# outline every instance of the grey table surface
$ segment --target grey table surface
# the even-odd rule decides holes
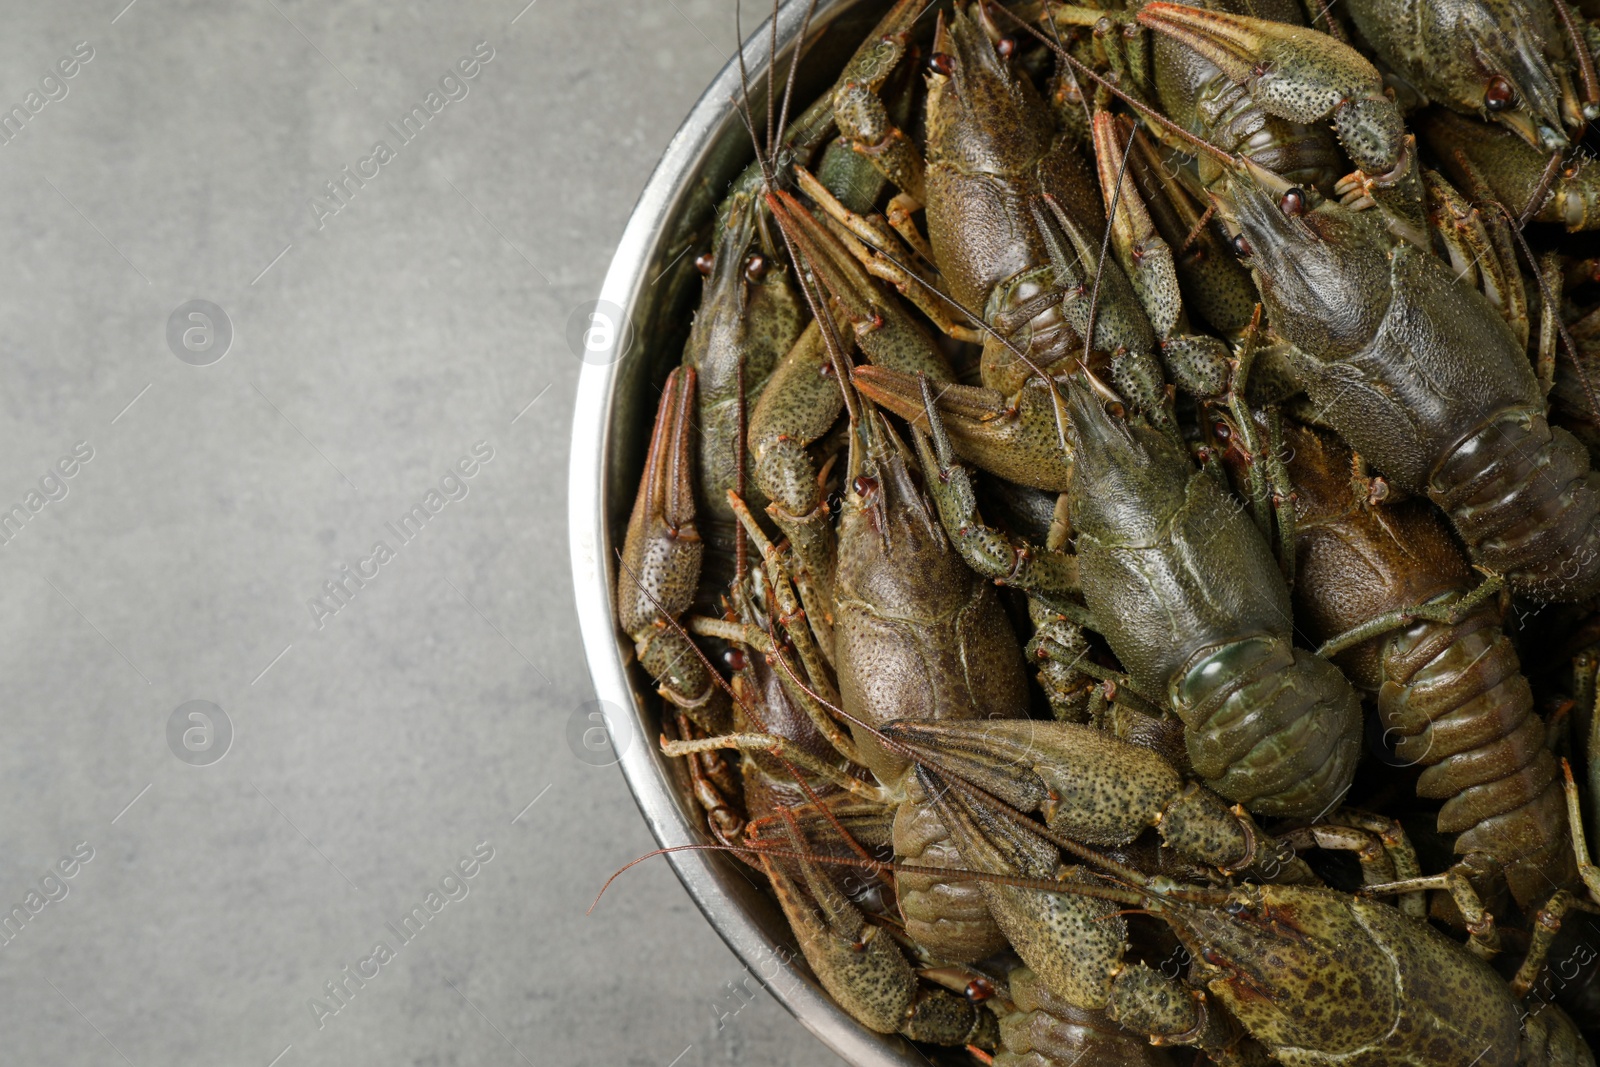
[[[566,743],[568,722],[591,694],[574,620],[564,532],[568,421],[579,365],[565,338],[569,314],[595,292],[634,199],[675,127],[734,46],[732,0],[415,4],[289,0],[7,3],[0,15],[0,446],[0,909],[0,1062],[85,1065],[522,1064],[839,1063],[761,991],[703,921],[662,861],[636,867],[585,917],[604,877],[651,844],[616,768],[587,766]]]

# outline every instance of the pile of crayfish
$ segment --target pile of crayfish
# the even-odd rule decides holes
[[[1233,1064],[1442,1067],[1590,1064],[1600,1019],[1600,875],[1590,864],[1582,818],[1600,780],[1600,240],[1600,170],[1584,143],[1600,144],[1600,3],[1554,0],[1214,0],[1203,8],[1156,0],[1102,8],[1040,0],[899,0],[862,41],[831,88],[794,114],[775,70],[765,112],[740,99],[755,161],[730,185],[693,259],[704,281],[680,363],[667,373],[617,574],[617,618],[661,697],[661,745],[704,813],[707,840],[763,876],[812,975],[863,1026],[1004,1065]]]

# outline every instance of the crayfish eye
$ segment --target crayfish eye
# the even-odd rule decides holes
[[[1306,211],[1306,196],[1304,190],[1298,187],[1293,187],[1286,191],[1280,200],[1280,208],[1285,216],[1292,218],[1301,216]]]
[[[871,476],[861,475],[852,480],[852,489],[857,496],[867,500],[878,488],[878,481]]]
[[[1009,36],[1003,36],[996,42],[995,47],[997,55],[1002,59],[1008,59],[1016,52],[1017,46],[1016,38]]]
[[[764,277],[768,269],[768,263],[764,256],[758,253],[750,255],[745,266],[745,276],[751,283],[758,282]]]
[[[1234,236],[1232,240],[1233,246],[1238,255],[1242,257],[1249,257],[1254,251],[1243,233],[1239,233]]]
[[[1486,89],[1484,101],[1486,109],[1492,112],[1500,112],[1512,107],[1515,102],[1515,92],[1510,82],[1502,76],[1497,75],[1490,80]]]
[[[954,59],[949,53],[934,53],[929,57],[928,66],[932,72],[948,78],[953,75],[954,67]]]
[[[694,262],[697,270],[704,276],[710,276],[713,270],[715,261],[712,253],[708,252],[697,257]]]
[[[1219,441],[1225,443],[1231,439],[1231,429],[1225,422],[1218,422],[1213,427],[1214,434]]]

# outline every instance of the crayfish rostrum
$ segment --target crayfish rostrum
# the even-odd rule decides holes
[[[739,99],[754,158],[692,247],[706,281],[664,382],[637,500],[615,568],[617,620],[660,697],[660,742],[705,816],[706,847],[727,850],[768,886],[817,981],[863,1026],[1009,1067],[1187,1064],[1341,1067],[1589,1064],[1600,1021],[1585,979],[1545,967],[1575,913],[1600,910],[1600,874],[1585,847],[1585,795],[1600,779],[1600,296],[1600,172],[1586,153],[1600,109],[1593,5],[1556,0],[1350,0],[1348,4],[938,2],[898,0],[808,107],[783,96],[764,123]]]

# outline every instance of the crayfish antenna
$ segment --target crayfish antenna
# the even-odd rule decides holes
[[[1084,340],[1084,351],[1079,363],[1083,372],[1093,380],[1089,367],[1089,361],[1102,280],[1128,165],[1134,145],[1135,132],[1131,132],[1124,150],[1106,217],[1106,224],[1092,291]],[[1046,194],[1045,201],[1059,217],[1065,214],[1053,197]]]
[[[605,893],[618,878],[632,868],[652,858],[681,852],[700,851],[722,851],[747,855],[759,855],[763,850],[745,848],[720,844],[690,844],[659,848],[638,856],[611,874],[607,879],[586,911],[585,916],[591,915]]]
[[[763,185],[768,191],[778,186],[780,138],[787,132],[789,110],[796,82],[798,64],[817,5],[817,0],[810,0],[803,16],[793,55],[786,72],[781,106],[775,119],[774,109],[776,100],[773,90],[775,84],[778,41],[778,22],[781,0],[773,0],[772,11],[768,21],[770,32],[766,128],[765,144],[758,134],[750,104],[750,82],[744,56],[744,41],[741,22],[741,3],[735,2],[736,53],[740,70],[741,92],[737,101],[739,113],[745,124],[762,174]]]
[[[770,34],[768,73],[767,114],[765,145],[758,135],[750,103],[750,80],[744,56],[744,37],[742,32],[741,11],[742,5],[736,0],[735,8],[736,52],[740,72],[741,92],[737,102],[740,114],[745,123],[767,190],[776,186],[777,131],[785,128],[801,50],[809,30],[809,26],[816,7],[816,0],[811,0],[803,17],[797,44],[786,75],[781,117],[774,127],[774,95],[772,89],[775,81],[778,41],[778,18],[781,0],[774,0],[769,20]]]
[[[809,32],[809,27],[817,6],[816,0],[810,0],[802,21],[794,55],[788,68],[777,130],[782,131],[787,129],[789,112],[794,90],[800,54]],[[768,135],[769,141],[768,145],[769,159],[775,152],[777,148],[772,125],[772,93],[768,93]],[[776,23],[780,0],[773,0],[772,35],[775,62],[775,54],[777,34]]]
[[[1566,0],[1552,0],[1553,6],[1574,51],[1583,88],[1584,101],[1582,109],[1583,116],[1591,122],[1600,117],[1600,79],[1597,75],[1593,57],[1582,32],[1575,21]]]
[[[740,96],[735,102],[749,134],[756,157],[762,173],[764,184],[770,188],[773,178],[770,162],[764,153],[762,143],[757,134],[750,106],[750,89],[749,76],[744,57],[744,40],[741,15],[742,4],[736,0],[734,13],[736,39],[735,50],[740,72]],[[776,29],[774,20],[774,34]]]
[[[943,878],[958,874],[961,878],[1039,891],[1087,896],[1123,904],[1130,907],[1144,907],[1151,895],[1181,900],[1180,893],[1197,893],[1196,902],[1212,902],[1209,892],[1108,885],[1064,879],[1040,879],[947,867],[935,867],[888,860],[864,859],[778,846],[745,847],[720,844],[690,844],[656,849],[637,857],[613,873],[605,882],[585,914],[591,914],[603,895],[618,878],[632,868],[652,858],[689,851],[717,851],[758,858],[777,858],[867,870],[876,874],[890,871],[901,874],[924,875]]]

